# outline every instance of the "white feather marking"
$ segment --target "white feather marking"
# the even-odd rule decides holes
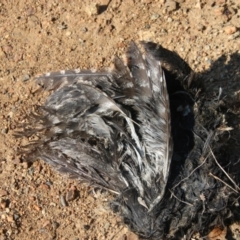
[[[131,82],[127,82],[124,87],[126,88],[130,88],[134,87],[134,84]]]
[[[140,69],[146,70],[144,69],[146,69],[144,64],[142,63],[138,63],[139,70]]]
[[[132,180],[135,186],[135,187],[139,189],[140,196],[144,196],[144,191],[141,181],[138,176],[138,175],[134,173],[132,168],[130,168],[130,167],[127,163],[126,165],[123,161],[122,165],[131,177]]]
[[[62,129],[56,126],[53,128],[55,134],[56,133],[61,133],[62,131]]]
[[[143,198],[139,197],[137,199],[140,205],[144,206],[148,211],[148,208],[146,204],[146,203]]]
[[[92,68],[91,71],[92,73],[96,73],[97,71],[97,69]]]
[[[82,71],[80,70],[82,69],[78,68],[74,70],[76,74],[77,73],[80,73]]]
[[[149,82],[144,80],[140,80],[139,82],[139,86],[142,87],[149,87]]]

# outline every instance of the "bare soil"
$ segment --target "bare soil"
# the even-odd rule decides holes
[[[240,63],[239,59],[240,49],[240,4],[238,0],[212,0],[208,1],[200,0],[126,0],[100,0],[96,1],[86,0],[17,0],[0,0],[0,7],[0,240],[11,239],[64,239],[68,240],[87,239],[123,239],[134,240],[139,238],[125,227],[120,218],[112,213],[109,209],[108,202],[113,196],[101,190],[85,186],[60,175],[39,159],[32,164],[22,162],[21,156],[15,154],[20,145],[28,143],[29,139],[15,139],[12,134],[16,128],[16,124],[22,121],[23,112],[28,110],[35,106],[44,102],[46,95],[35,92],[36,87],[31,80],[36,76],[43,73],[64,69],[87,68],[100,68],[110,66],[114,55],[122,55],[130,41],[149,40],[156,42],[171,50],[178,52],[190,65],[196,72],[200,72],[208,79],[211,86],[217,88],[222,87],[224,92],[233,89],[232,93],[240,98]],[[212,240],[225,239],[226,231],[216,231],[207,237]],[[235,239],[240,239],[240,227],[236,223],[233,227]],[[240,125],[237,121],[236,128]]]

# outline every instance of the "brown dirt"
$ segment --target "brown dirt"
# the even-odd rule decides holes
[[[0,0],[0,7],[0,145],[0,240],[11,239],[67,239],[71,240],[84,239],[139,239],[134,235],[121,223],[121,219],[109,211],[107,201],[112,197],[108,194],[82,185],[72,180],[67,180],[41,161],[37,161],[32,164],[21,163],[21,156],[16,156],[16,151],[22,143],[27,143],[28,139],[16,140],[12,135],[18,122],[22,121],[22,111],[42,102],[45,96],[38,94],[34,91],[35,87],[29,80],[38,74],[63,69],[86,68],[99,68],[110,65],[112,58],[116,53],[121,56],[130,40],[151,40],[179,53],[190,65],[195,71],[202,72],[208,77],[210,82],[218,81],[217,87],[221,86],[225,89],[234,88],[236,93],[239,88],[239,67],[240,41],[240,6],[238,0],[212,0],[208,1],[188,0],[184,1],[162,0],[110,0],[109,5],[107,0],[90,1],[84,0],[41,0],[37,1],[29,0]],[[239,232],[240,227],[235,227],[235,234]],[[93,2],[98,2],[99,8]]]

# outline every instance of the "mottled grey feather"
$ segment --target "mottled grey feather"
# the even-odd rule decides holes
[[[34,145],[35,151],[40,157],[51,164],[56,165],[58,170],[69,174],[79,179],[85,180],[119,193],[130,187],[137,189],[142,204],[150,211],[161,199],[164,193],[167,182],[172,153],[171,126],[168,96],[165,77],[159,61],[152,57],[151,52],[146,52],[146,56],[142,55],[136,44],[132,42],[127,52],[127,67],[120,58],[114,58],[115,69],[108,71],[90,71],[70,70],[51,73],[39,77],[36,82],[44,87],[44,89],[53,91],[47,100],[44,107],[41,111],[42,125],[41,130],[47,132],[44,139],[38,146]],[[94,174],[94,168],[100,174]]]

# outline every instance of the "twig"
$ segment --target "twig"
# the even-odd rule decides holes
[[[170,193],[171,191],[172,196],[176,198],[177,200],[190,206],[193,206],[193,204],[189,203],[178,198],[173,192],[173,190],[172,192],[169,188]]]
[[[210,151],[216,163],[219,167],[229,179],[234,185],[236,189],[240,190],[240,189],[235,182],[227,173],[218,162],[210,146]],[[238,190],[237,193],[239,193]]]
[[[206,157],[202,163],[194,169],[192,171],[188,176],[184,178],[175,185],[172,189],[174,189],[182,182],[186,180],[199,168],[205,163],[209,155],[209,153],[207,157],[206,155]]]
[[[115,234],[113,234],[113,236],[108,239],[114,240],[112,239],[117,239],[115,238],[117,234],[118,235],[124,230],[124,226],[122,227],[121,227],[119,231]]]
[[[234,191],[234,192],[239,193],[238,191],[233,188],[228,184],[216,176],[214,175],[213,175],[210,171],[209,176],[211,176],[217,180],[218,180]]]

